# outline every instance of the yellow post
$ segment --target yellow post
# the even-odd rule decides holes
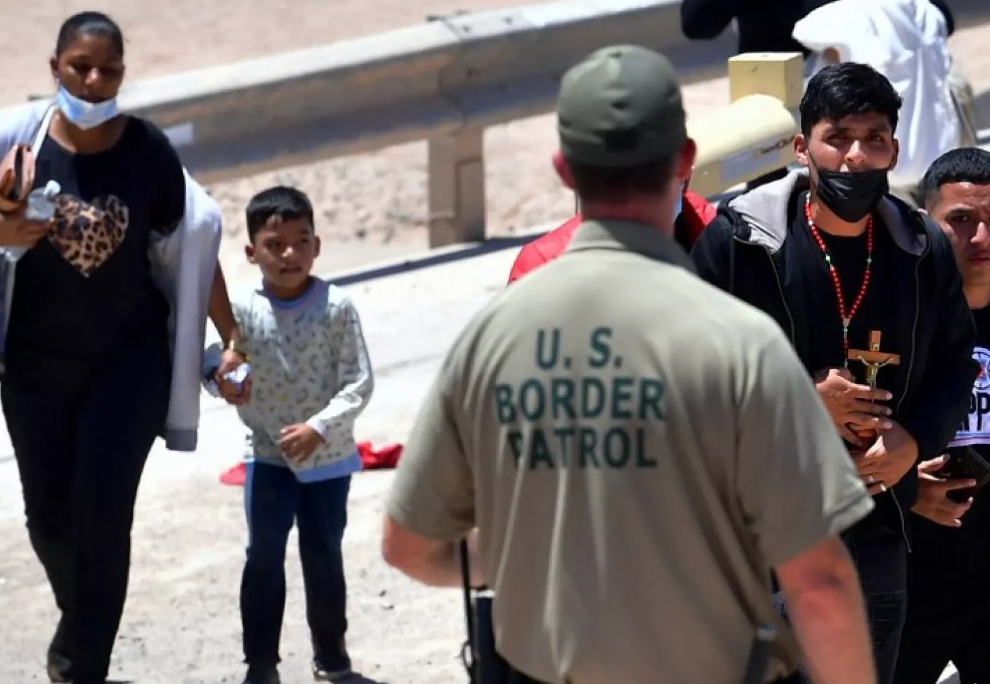
[[[728,64],[731,105],[715,113],[688,121],[688,132],[698,145],[698,155],[691,181],[691,189],[703,196],[713,196],[793,162],[792,140],[799,131],[798,107],[803,90],[803,61],[800,53],[749,53],[730,58]]]

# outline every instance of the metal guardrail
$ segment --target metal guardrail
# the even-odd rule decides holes
[[[299,51],[129,83],[120,96],[123,109],[149,118],[168,132],[188,169],[202,182],[211,183],[289,166],[425,139],[429,142],[429,216],[431,246],[483,239],[485,216],[483,138],[484,128],[552,111],[561,73],[593,49],[613,43],[635,43],[658,49],[672,60],[685,83],[725,74],[726,59],[734,53],[736,37],[730,31],[715,41],[688,41],[680,31],[679,0],[568,0],[502,10],[437,17],[419,26]],[[990,0],[949,0],[960,27],[990,21]]]
[[[551,111],[562,72],[594,48],[618,42],[639,43],[666,52],[686,77],[704,77],[724,70],[725,59],[732,54],[732,36],[713,43],[689,43],[680,33],[678,0],[611,0],[606,2],[570,1],[435,18],[418,26],[300,51],[137,82],[123,92],[120,103],[128,110],[147,117],[169,131],[191,171],[208,183],[280,167],[375,149],[392,144],[446,136],[464,128],[479,129]]]

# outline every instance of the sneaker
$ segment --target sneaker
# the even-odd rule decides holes
[[[281,684],[280,676],[276,667],[249,667],[247,674],[242,684]]]
[[[340,661],[331,663],[327,661],[314,660],[312,664],[312,672],[315,681],[322,682],[340,682],[352,676],[352,672],[350,660],[348,656],[344,655]]]
[[[46,668],[49,680],[54,684],[64,684],[72,681],[72,664],[70,658],[66,654],[68,650],[66,621],[63,614],[60,620],[47,652],[47,664]]]
[[[67,684],[72,682],[71,663],[63,656],[55,654],[49,654],[46,669],[49,680],[52,684]]]

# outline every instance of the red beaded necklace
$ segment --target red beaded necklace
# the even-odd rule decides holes
[[[866,227],[867,245],[867,256],[863,279],[858,293],[851,308],[847,311],[841,285],[835,266],[818,229],[813,220],[810,198],[810,194],[805,203],[805,215],[811,234],[821,250],[827,263],[833,284],[837,300],[839,312],[843,328],[843,339],[844,365],[848,368],[848,354],[849,348],[848,333],[849,327],[863,300],[869,284],[871,270],[873,246],[873,220],[872,215],[868,218]]]

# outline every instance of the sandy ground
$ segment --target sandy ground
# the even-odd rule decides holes
[[[216,475],[236,458],[241,431],[233,412],[207,399],[200,448],[196,454],[176,455],[155,447],[142,488],[135,530],[133,580],[113,673],[141,684],[209,684],[236,681],[240,673],[236,585],[245,541],[239,490],[218,486]],[[5,53],[5,77],[0,82],[0,105],[50,90],[46,65],[59,21],[74,10],[100,8],[116,16],[127,32],[129,76],[135,78],[306,46],[407,25],[432,12],[509,6],[512,0],[220,0],[214,2],[123,0],[86,4],[73,0],[36,0],[13,7],[13,0],[1,0],[0,45],[17,47]],[[240,257],[243,205],[252,193],[274,182],[295,183],[313,196],[325,245],[322,269],[348,267],[425,247],[425,148],[415,144],[214,186],[226,212],[225,265],[237,279],[252,275]],[[380,444],[405,438],[419,401],[454,333],[473,311],[502,286],[513,253],[503,253],[351,288],[363,316],[378,377],[376,396],[359,425],[360,437]],[[459,593],[423,590],[384,567],[377,555],[377,538],[382,496],[391,481],[390,473],[367,473],[354,478],[346,552],[350,583],[351,645],[356,664],[370,681],[391,684],[449,684],[466,681],[456,659],[462,635]],[[55,611],[44,579],[23,530],[16,473],[4,430],[0,435],[0,683],[43,681],[42,660]],[[505,234],[568,215],[572,199],[558,187],[547,160],[554,144],[551,120],[544,117],[493,129],[487,137],[490,232]],[[290,548],[289,593],[283,648],[285,682],[306,682],[307,648],[297,556]],[[979,49],[990,37],[990,28],[962,32],[952,40],[955,53],[979,92],[990,89],[990,52]],[[723,80],[687,88],[688,111],[695,117],[727,102],[727,83]]]

